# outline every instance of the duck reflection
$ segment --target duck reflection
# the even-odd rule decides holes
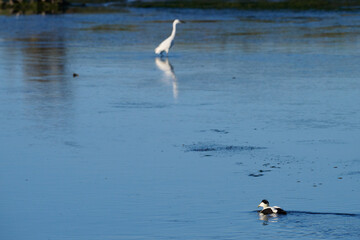
[[[279,220],[279,218],[277,214],[270,214],[266,215],[261,213],[259,213],[259,220],[263,221],[263,225],[267,225],[272,222],[278,222]]]
[[[155,60],[156,66],[163,72],[163,76],[162,81],[166,83],[167,84],[172,84],[173,94],[174,99],[177,99],[178,97],[178,84],[176,76],[173,67],[168,59],[169,58],[160,58],[158,56]]]

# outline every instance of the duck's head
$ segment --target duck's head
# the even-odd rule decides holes
[[[268,201],[264,199],[265,200],[262,200],[260,204],[257,206],[260,207],[267,208],[269,206],[269,202]]]

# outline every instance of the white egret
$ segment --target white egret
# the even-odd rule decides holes
[[[170,49],[173,45],[174,44],[174,40],[176,32],[176,25],[179,23],[183,23],[185,22],[178,20],[180,19],[175,19],[173,23],[173,27],[171,35],[169,37],[159,44],[159,46],[155,49],[155,53],[158,54],[162,55],[165,52],[167,56]]]

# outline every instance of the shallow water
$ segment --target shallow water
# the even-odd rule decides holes
[[[360,232],[360,213],[358,209],[360,170],[360,67],[360,17],[359,13],[297,12],[265,12],[129,9],[117,14],[90,14],[43,16],[0,16],[0,80],[0,160],[0,235],[2,239],[252,239],[275,236],[279,239],[358,239]],[[188,22],[179,26],[175,45],[168,59],[155,58],[153,51],[157,44],[171,32],[171,20],[176,17]],[[286,216],[261,219],[254,210],[263,198],[291,212]]]

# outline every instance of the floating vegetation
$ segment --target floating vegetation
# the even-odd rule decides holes
[[[318,22],[323,20],[323,18],[319,17],[310,17],[300,16],[297,16],[293,17],[286,17],[282,18],[282,22],[289,23],[294,23],[298,22],[301,23]]]
[[[276,23],[277,21],[273,19],[260,19],[253,16],[249,16],[251,17],[239,17],[238,19],[241,21],[249,22],[262,23]]]
[[[229,132],[225,130],[219,129],[211,129],[209,130],[216,133],[226,134],[230,133]]]
[[[137,31],[137,27],[136,25],[122,24],[100,24],[102,25],[97,25],[86,28],[82,28],[81,30],[90,31],[100,31],[104,32],[115,31],[129,31],[134,32],[132,31]]]
[[[284,9],[293,10],[351,10],[356,9],[360,7],[360,0],[290,0],[275,1],[267,0],[237,0],[229,1],[207,0],[169,0],[167,1],[145,1],[147,2],[137,1],[132,3],[131,6],[135,7],[150,8],[190,8],[213,9],[231,9],[254,10],[286,10]]]
[[[316,29],[321,30],[329,30],[327,31],[344,29],[346,30],[349,29],[357,29],[355,28],[359,29],[360,27],[360,25],[333,25],[331,26],[319,27]],[[333,142],[335,140],[321,140],[324,141],[328,142],[329,141]]]
[[[266,34],[263,32],[235,32],[233,33],[227,33],[223,35],[230,36],[258,36]]]
[[[122,102],[120,103],[114,103],[113,106],[114,108],[127,109],[154,109],[165,108],[169,106],[161,103],[157,104],[154,103],[154,104],[146,102]]]
[[[206,144],[198,143],[200,144],[185,145],[185,149],[186,147],[187,151],[198,152],[212,152],[210,151],[219,152],[234,152],[249,151],[256,150],[265,149],[264,147],[248,146],[240,146],[226,145],[210,144]]]
[[[260,177],[265,175],[263,174],[250,174],[247,176],[256,177]]]
[[[189,20],[186,22],[195,23],[215,23],[220,21],[218,20]]]
[[[304,37],[309,38],[333,38],[350,37],[357,37],[359,36],[359,32],[322,32],[318,33],[310,33],[304,34]]]

